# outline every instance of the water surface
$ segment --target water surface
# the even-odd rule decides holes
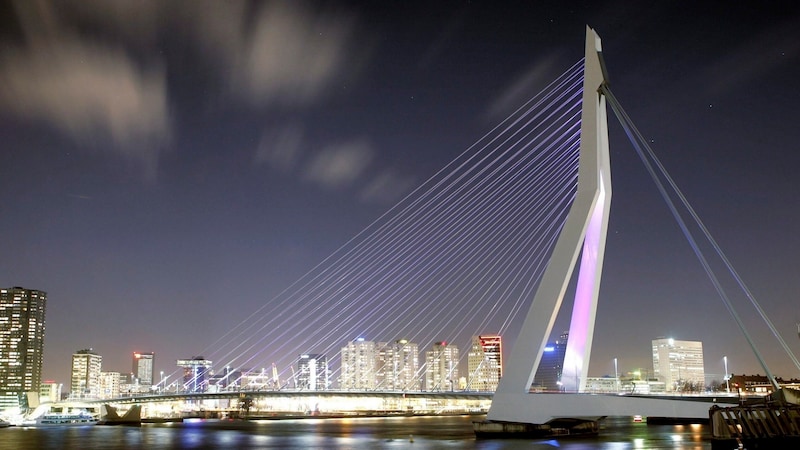
[[[484,416],[452,416],[448,417],[413,417],[281,420],[252,422],[244,425],[215,421],[202,421],[180,424],[145,424],[141,428],[96,426],[68,428],[31,428],[13,427],[0,430],[0,449],[67,449],[154,449],[417,449],[471,449],[494,450],[519,449],[563,449],[567,450],[590,449],[711,449],[707,425],[648,425],[644,423],[633,423],[630,418],[611,418],[602,423],[599,437],[527,440],[476,440],[471,425],[472,420],[482,420]]]

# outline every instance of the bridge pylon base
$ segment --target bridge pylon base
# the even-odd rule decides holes
[[[480,439],[491,438],[542,438],[564,436],[586,436],[597,435],[599,428],[598,421],[585,419],[572,419],[567,418],[551,420],[544,424],[536,424],[515,422],[493,421],[489,420],[472,422],[476,437]]]

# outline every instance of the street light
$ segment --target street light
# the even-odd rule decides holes
[[[619,382],[617,358],[614,358],[615,376],[615,389],[616,393],[619,393]]]
[[[723,358],[725,370],[725,372],[726,390],[729,395],[730,391],[730,386],[729,382],[730,376],[729,376],[727,360],[727,356],[724,356]]]

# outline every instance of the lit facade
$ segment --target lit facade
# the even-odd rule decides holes
[[[132,358],[132,374],[137,379],[139,384],[145,386],[149,386],[153,385],[153,376],[154,356],[154,352],[134,352]]]
[[[457,346],[444,342],[438,342],[433,344],[432,349],[426,352],[426,371],[425,375],[426,383],[426,389],[429,391],[451,391],[456,388],[459,378],[458,368],[459,350]]]
[[[701,390],[705,388],[705,378],[702,342],[677,340],[670,338],[660,338],[652,341],[653,363],[654,376],[660,381],[664,382],[667,392],[671,392],[687,390]]]
[[[377,356],[375,343],[360,338],[350,342],[345,346],[341,348],[341,355],[340,388],[344,390],[374,390],[377,384],[376,369]]]
[[[183,390],[186,392],[205,392],[208,388],[212,361],[208,360],[201,356],[190,359],[177,360],[177,366],[183,368]]]
[[[100,398],[105,399],[120,398],[122,379],[120,372],[100,372]]]
[[[20,287],[0,288],[0,408],[20,406],[19,401],[24,398],[23,392],[38,392],[41,384],[45,326],[45,311],[47,295],[44,291],[27,289]]]
[[[41,383],[39,393],[39,399],[41,403],[56,402],[61,400],[62,388],[62,384],[54,381],[49,380]]]
[[[569,333],[563,333],[556,341],[548,344],[545,348],[542,355],[539,366],[534,376],[533,386],[534,390],[545,391],[562,391],[562,380],[563,368],[566,352]],[[577,383],[572,384],[577,385]]]
[[[329,387],[329,370],[326,356],[318,354],[304,354],[299,356],[298,367],[298,373],[296,378],[297,388],[299,389],[316,391],[317,390],[327,390]]]
[[[377,388],[383,390],[395,390],[416,391],[420,390],[419,357],[418,345],[405,339],[392,342],[378,344],[377,379]]]
[[[86,398],[91,399],[95,399],[100,398],[101,392],[100,379],[102,360],[102,356],[95,353],[90,348],[78,351],[72,355],[72,362],[70,392],[70,397],[76,399]]]
[[[468,356],[468,372],[467,389],[476,391],[493,392],[496,390],[502,375],[502,338],[498,335],[481,335],[472,337],[472,344]]]
[[[278,381],[274,381],[272,376],[265,367],[260,369],[246,369],[242,370],[242,376],[239,383],[242,390],[276,390],[280,388]]]

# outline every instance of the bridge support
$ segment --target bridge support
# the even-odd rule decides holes
[[[582,408],[562,410],[559,399],[550,394],[542,396],[528,393],[573,272],[578,256],[582,252],[580,269],[561,381],[567,392],[582,392],[585,385],[592,341],[605,245],[611,197],[611,183],[605,98],[599,89],[606,81],[601,58],[601,40],[594,30],[587,27],[579,168],[577,193],[523,325],[510,354],[488,416],[488,420],[528,423],[543,423],[543,419],[553,417],[574,417]],[[542,409],[550,410],[555,414],[543,413]]]

